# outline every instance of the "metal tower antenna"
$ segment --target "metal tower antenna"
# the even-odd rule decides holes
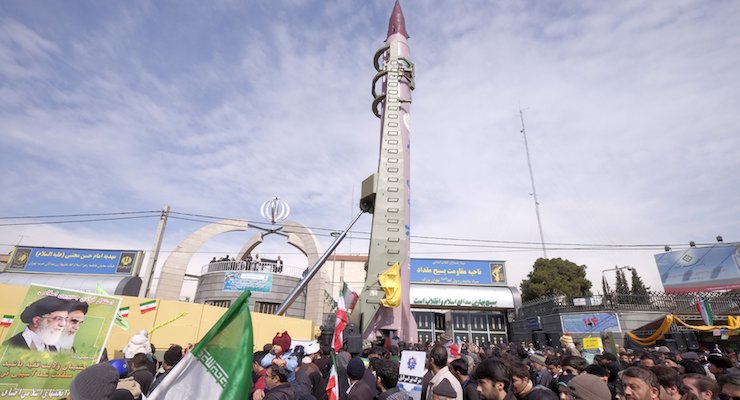
[[[543,231],[539,209],[539,202],[537,196],[530,157],[530,154],[528,149],[528,145],[525,126],[523,116],[523,111],[521,107],[519,111],[522,129],[520,131],[523,135],[528,166],[532,191],[531,195],[533,196],[535,207],[536,212],[537,220],[544,258],[547,258],[546,248]]]

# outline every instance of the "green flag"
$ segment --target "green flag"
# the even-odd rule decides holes
[[[245,290],[221,318],[187,355],[182,359],[146,399],[153,400],[176,400],[203,399],[240,400],[248,398],[252,384],[251,377],[253,353],[253,332],[248,300],[251,293]]]

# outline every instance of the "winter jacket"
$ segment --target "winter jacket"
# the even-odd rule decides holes
[[[145,354],[150,355],[152,354],[151,345],[148,337],[141,333],[132,336],[128,344],[124,347],[123,351],[125,359],[131,359],[137,354],[141,353]]]
[[[294,390],[288,382],[279,385],[270,389],[266,390],[264,400],[295,400]]]

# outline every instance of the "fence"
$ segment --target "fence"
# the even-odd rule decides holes
[[[214,262],[204,265],[201,270],[201,275],[212,272],[233,271],[247,271],[264,272],[289,276],[298,278],[302,278],[306,268],[290,266],[278,265],[275,261],[267,260],[263,260],[259,263],[242,261],[224,261]]]
[[[715,318],[720,318],[730,315],[736,315],[740,309],[740,291],[732,291],[730,292],[680,293],[669,293],[657,292],[644,295],[619,294],[615,292],[584,298],[569,298],[565,296],[551,296],[525,302],[517,312],[519,317],[525,317],[548,315],[560,313],[609,310],[620,311],[657,311],[686,316],[694,316],[699,315],[694,303],[699,299],[708,299]]]

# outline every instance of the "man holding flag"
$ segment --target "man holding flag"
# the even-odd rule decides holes
[[[147,398],[151,400],[163,400],[214,399],[229,400],[244,399],[250,393],[253,350],[253,332],[248,300],[251,293],[247,289],[240,296],[206,335],[198,343],[168,374]]]

